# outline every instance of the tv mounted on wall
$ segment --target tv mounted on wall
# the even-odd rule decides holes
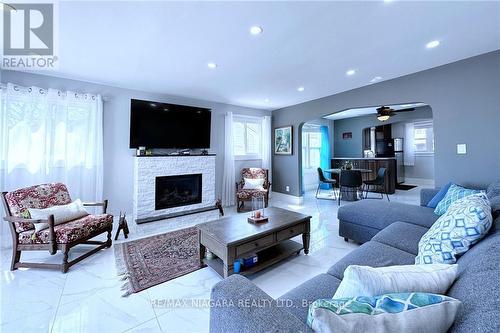
[[[210,109],[140,100],[131,99],[130,148],[146,147],[147,148],[200,149],[210,148],[211,114]]]

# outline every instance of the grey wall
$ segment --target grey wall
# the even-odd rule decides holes
[[[429,104],[433,111],[435,142],[435,179],[438,186],[448,181],[485,186],[490,182],[500,178],[500,132],[498,128],[500,121],[500,51],[496,51],[417,73],[367,86],[278,110],[273,112],[273,127],[293,124],[296,133],[299,125],[309,120],[321,117],[328,114],[355,107],[372,106],[413,102],[423,102]],[[298,135],[294,135],[294,150],[292,156],[273,156],[273,191],[285,193],[285,186],[290,186],[289,194],[300,196],[300,180]],[[457,143],[467,143],[467,155],[456,155],[456,147]]]
[[[334,121],[334,156],[339,158],[346,157],[363,157],[363,140],[362,135],[365,128],[382,125],[382,123],[378,121],[375,115],[368,115],[366,116],[356,117],[337,120]],[[397,122],[412,120],[432,118],[432,111],[430,107],[421,107],[414,110],[416,111],[400,113],[383,123],[384,124],[391,124]],[[342,132],[352,132],[352,139],[342,140]]]
[[[434,154],[418,154],[418,152],[415,156],[414,166],[405,166],[405,177],[407,178],[414,178],[430,180],[434,180]],[[399,122],[392,125],[392,138],[405,138],[405,124],[409,122],[407,121],[403,122]],[[411,179],[406,182],[411,182]]]
[[[5,83],[9,82],[23,86],[37,86],[43,88],[50,88],[100,94],[104,97],[104,197],[110,200],[110,211],[117,214],[120,210],[132,213],[133,179],[133,159],[134,151],[129,148],[130,99],[134,98],[179,104],[193,105],[212,109],[212,126],[211,147],[210,151],[217,154],[216,163],[216,195],[220,198],[222,183],[224,148],[224,115],[228,110],[238,114],[258,116],[271,115],[268,111],[259,110],[212,102],[191,99],[163,94],[154,94],[79,81],[28,73],[9,71],[2,71],[1,82]],[[237,161],[236,172],[243,165],[246,161]],[[256,161],[250,161],[251,165],[255,165]]]

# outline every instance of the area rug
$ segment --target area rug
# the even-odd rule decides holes
[[[414,188],[418,186],[414,185],[398,184],[396,186],[397,191],[398,190],[409,190]]]
[[[125,282],[121,289],[125,292],[122,296],[127,296],[189,273],[198,270],[204,266],[200,263],[199,248],[198,231],[196,227],[191,227],[145,238],[135,240],[114,245],[114,249],[118,274]]]

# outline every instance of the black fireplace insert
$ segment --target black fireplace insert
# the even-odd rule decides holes
[[[202,174],[187,174],[185,175],[180,175],[156,177],[155,194],[155,210],[159,210],[169,208],[190,205],[200,203],[202,202]]]

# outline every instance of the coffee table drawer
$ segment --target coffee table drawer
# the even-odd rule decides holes
[[[299,224],[292,227],[282,230],[277,233],[277,241],[279,242],[283,240],[288,239],[295,236],[303,233],[304,231],[304,224]]]
[[[257,250],[263,247],[270,245],[274,243],[274,236],[275,235],[271,234],[261,238],[245,243],[236,247],[236,256],[240,256],[242,254],[252,251]]]

